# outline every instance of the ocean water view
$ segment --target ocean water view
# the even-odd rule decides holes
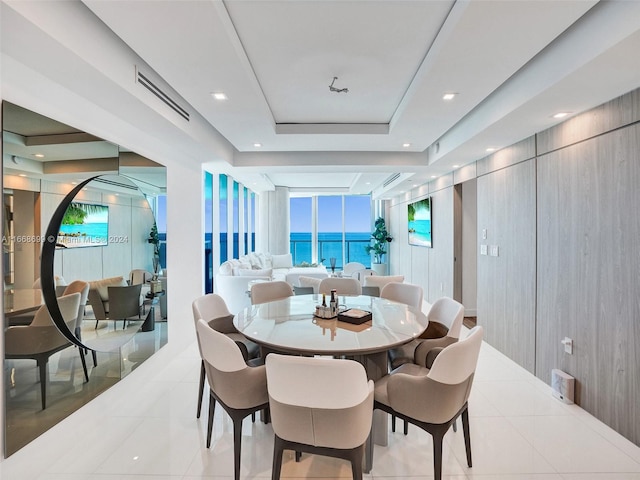
[[[414,245],[432,247],[431,228],[431,220],[415,220],[408,222],[408,226],[409,244]]]
[[[343,241],[341,232],[324,232],[318,234],[318,261],[324,259],[323,265],[329,267],[330,258],[336,257],[336,269],[343,269]],[[345,237],[344,250],[345,262],[360,262],[370,269],[371,259],[370,255],[366,253],[365,247],[370,244],[370,240],[371,236],[369,232],[346,232]],[[304,262],[311,263],[312,243],[311,232],[290,232],[290,249],[292,256],[294,265]]]

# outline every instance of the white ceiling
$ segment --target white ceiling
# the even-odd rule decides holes
[[[289,186],[294,193],[311,190],[377,194],[385,197],[486,156],[486,147],[504,147],[558,122],[551,115],[559,111],[578,113],[640,86],[640,2],[554,1],[422,1],[418,0],[300,1],[120,1],[84,0],[84,4],[133,50],[152,70],[147,73],[170,85],[174,99],[188,111],[207,120],[234,148],[225,171],[257,191],[280,185]],[[398,172],[402,176],[387,188],[380,188],[381,183]],[[348,94],[329,91],[334,76],[336,88],[349,88]],[[229,98],[221,102],[213,99],[212,92],[224,92]],[[451,102],[441,99],[445,92],[458,93]],[[220,168],[219,159],[212,152],[211,165]]]

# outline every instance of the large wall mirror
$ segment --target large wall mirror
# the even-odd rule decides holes
[[[3,241],[5,425],[5,455],[10,455],[128,374],[167,342],[167,286],[165,197],[166,173],[163,166],[116,145],[8,102],[3,102]]]

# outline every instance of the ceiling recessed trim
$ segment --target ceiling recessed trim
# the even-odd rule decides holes
[[[276,124],[276,134],[360,134],[389,135],[389,124],[381,124],[369,123],[365,124],[349,123],[280,123]]]

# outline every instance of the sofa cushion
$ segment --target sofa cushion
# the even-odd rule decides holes
[[[271,277],[272,275],[272,269],[245,269],[240,268],[238,271],[237,275],[240,276],[264,276]]]
[[[125,278],[121,276],[119,277],[112,277],[104,279],[89,282],[90,288],[96,290],[99,294],[103,302],[108,301],[108,286],[127,286],[127,282],[123,279]]]
[[[258,254],[254,252],[252,252],[241,258],[241,261],[246,262],[247,260],[250,264],[252,269],[256,269],[255,270],[264,268],[264,266]]]
[[[239,271],[242,270],[251,270],[252,268],[250,264],[251,263],[238,263],[237,266],[234,266],[233,271],[233,275],[237,276],[240,275]]]
[[[272,268],[290,268],[293,266],[292,261],[292,257],[291,253],[280,255],[272,255]]]
[[[225,261],[220,265],[219,269],[219,273],[222,275],[233,275],[233,265],[231,261]]]

